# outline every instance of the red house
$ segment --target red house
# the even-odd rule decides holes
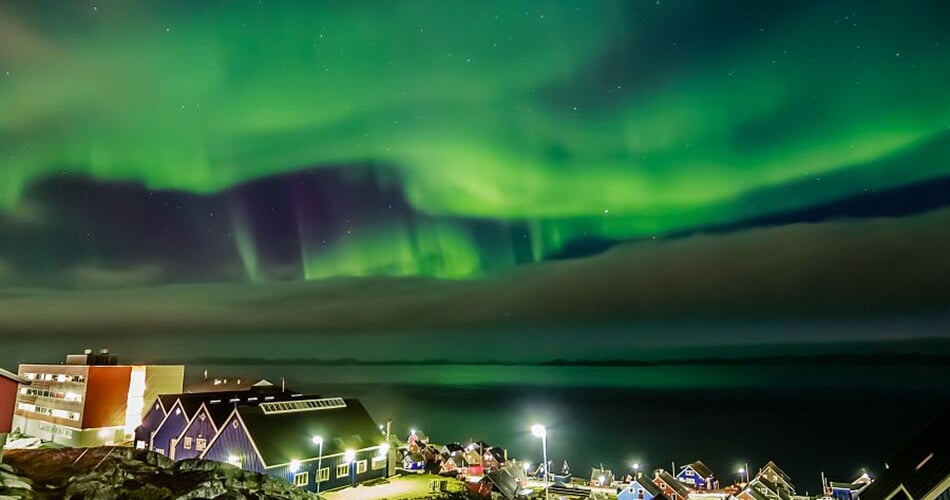
[[[12,431],[12,423],[18,391],[19,384],[29,384],[29,381],[22,378],[10,372],[0,368],[0,460],[2,460],[2,448],[6,441],[7,435]]]

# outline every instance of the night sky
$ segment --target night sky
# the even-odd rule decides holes
[[[13,1],[0,4],[0,338],[11,340],[160,333],[385,335],[488,329],[509,338],[549,328],[559,340],[581,339],[585,328],[608,329],[629,348],[667,328],[672,343],[758,343],[950,337],[950,4],[941,0],[910,2],[818,1],[299,2],[85,1]]]

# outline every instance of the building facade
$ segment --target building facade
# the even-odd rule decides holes
[[[181,392],[184,374],[184,365],[119,365],[116,357],[104,350],[97,354],[87,350],[83,355],[68,355],[65,364],[20,364],[18,371],[19,376],[29,381],[30,386],[20,386],[12,426],[25,434],[59,444],[78,447],[117,444],[132,439],[135,428],[140,424],[147,405],[161,393]]]
[[[20,384],[30,384],[28,381],[10,372],[0,368],[0,462],[2,462],[2,450],[8,435],[13,428],[12,424],[17,395]]]
[[[342,488],[387,476],[390,451],[386,438],[358,400],[337,398],[320,398],[265,403],[255,406],[237,406],[223,424],[200,458],[229,463],[241,468],[284,478],[299,487],[311,491],[325,491]]]

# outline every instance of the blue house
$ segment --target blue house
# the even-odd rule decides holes
[[[207,410],[203,418],[199,418],[199,424],[209,417],[208,411],[215,410],[220,422],[228,415],[235,405],[249,404],[254,405],[261,402],[289,400],[303,395],[297,393],[285,391],[268,383],[264,385],[256,385],[246,390],[234,391],[187,393],[171,395],[161,395],[146,416],[140,428],[144,438],[146,429],[151,428],[151,420],[159,414],[156,405],[162,409],[168,408],[161,422],[150,431],[147,443],[148,449],[177,460],[196,457],[202,450],[195,450],[194,446],[201,446],[193,440],[187,450],[183,441],[179,447],[179,440],[183,438],[182,434],[197,416],[203,404]],[[186,452],[184,456],[175,455],[178,450]],[[205,437],[207,443],[213,435]],[[189,436],[194,440],[197,436]]]
[[[256,406],[239,405],[231,412],[201,458],[229,463],[247,470],[264,473],[286,479],[297,486],[312,491],[327,491],[387,476],[389,446],[378,427],[358,400],[338,398],[321,398],[262,403]],[[323,448],[314,442],[314,437],[322,438]]]
[[[690,488],[701,490],[714,489],[718,488],[718,482],[715,478],[713,472],[701,461],[696,461],[682,467],[674,478]]]
[[[203,403],[175,441],[174,450],[172,454],[176,460],[181,460],[200,457],[234,408],[234,403],[217,400],[211,400],[216,402]]]
[[[641,474],[635,479],[618,491],[617,500],[668,500],[662,490],[648,478]]]
[[[168,410],[174,405],[178,398],[178,394],[168,394],[158,396],[143,418],[142,423],[134,430],[135,438],[135,447],[139,449],[144,449],[149,448],[151,440],[152,434],[159,426],[168,414]]]

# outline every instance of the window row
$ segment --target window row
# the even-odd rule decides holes
[[[27,387],[20,387],[20,394],[22,395],[33,396],[57,399],[73,402],[82,402],[82,395],[78,393],[70,391],[54,391],[47,389]]]
[[[54,417],[78,421],[80,418],[80,414],[76,412],[58,409],[52,409],[45,407],[27,403],[18,403],[17,409],[27,412],[31,412],[43,415],[50,415]]]
[[[28,380],[47,381],[66,382],[85,383],[85,375],[70,375],[64,374],[42,373],[31,373],[24,373],[23,377]]]

